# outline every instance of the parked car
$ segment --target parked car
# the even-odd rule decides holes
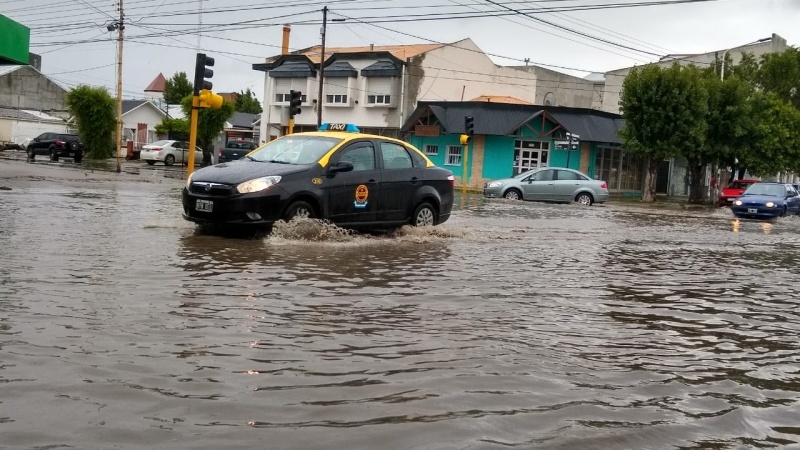
[[[31,161],[35,160],[35,155],[48,155],[51,161],[58,161],[60,157],[72,157],[76,163],[81,163],[84,151],[84,147],[77,134],[64,133],[46,132],[31,140],[26,147],[27,156]]]
[[[759,182],[759,180],[749,179],[742,179],[740,180],[735,180],[731,182],[725,187],[721,189],[718,201],[718,206],[729,206],[739,197],[743,194],[748,187],[755,183]]]
[[[232,140],[227,143],[225,147],[219,150],[219,156],[218,161],[219,163],[241,159],[243,157],[248,153],[258,147],[255,142],[243,140]]]
[[[276,221],[304,217],[325,219],[343,227],[365,229],[389,229],[409,223],[414,226],[437,225],[449,219],[453,203],[454,178],[451,171],[437,167],[418,149],[403,141],[385,137],[360,133],[355,126],[344,124],[322,124],[321,131],[291,134],[269,142],[245,158],[199,169],[191,174],[183,191],[183,218],[201,224],[235,226],[249,225],[270,226]]]
[[[771,218],[793,214],[800,214],[800,194],[791,184],[767,182],[757,182],[749,186],[742,195],[733,202],[731,209],[734,215],[738,217],[765,218]]]
[[[609,195],[606,181],[594,180],[576,170],[564,168],[540,168],[524,172],[514,177],[490,181],[485,184],[483,191],[485,197],[499,197],[514,200],[525,200],[568,203],[573,201],[586,205],[607,202]]]
[[[160,140],[143,146],[140,155],[140,159],[146,161],[148,165],[153,165],[157,162],[162,162],[167,166],[171,166],[176,162],[184,164],[188,162],[188,150],[189,146],[188,142],[172,140]],[[202,161],[202,150],[197,145],[195,148],[195,165],[199,165]]]

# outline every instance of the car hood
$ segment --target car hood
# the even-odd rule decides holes
[[[740,196],[745,190],[746,189],[738,188],[723,188],[721,192],[723,196]]]
[[[739,201],[740,200],[745,203],[762,203],[773,202],[778,204],[782,204],[785,202],[785,198],[773,196],[763,195],[747,195],[739,197]]]
[[[309,165],[300,165],[257,162],[247,159],[218,164],[202,168],[194,172],[192,181],[199,181],[220,183],[232,185],[260,177],[273,176],[284,176],[309,170]]]

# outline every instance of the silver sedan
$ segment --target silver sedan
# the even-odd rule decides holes
[[[520,199],[525,200],[567,203],[574,202],[586,205],[590,205],[594,203],[602,203],[608,200],[609,194],[606,182],[592,179],[578,171],[565,168],[540,168],[524,172],[514,177],[489,181],[484,186],[483,192],[485,197],[491,197],[504,198],[516,200]]]

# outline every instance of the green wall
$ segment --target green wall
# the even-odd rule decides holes
[[[456,165],[446,165],[447,146],[455,145],[460,147],[460,134],[442,134],[438,137],[420,137],[410,134],[408,141],[424,153],[436,166],[445,168],[452,171],[455,176],[461,177],[463,172],[463,165],[464,159],[462,154],[462,164]],[[472,172],[471,168],[472,164],[473,152],[470,144],[470,150],[468,154],[469,158],[467,162],[468,176],[469,180],[472,176]],[[425,145],[434,145],[438,146],[438,155],[432,155],[425,153]]]
[[[29,53],[30,35],[30,29],[2,15],[0,15],[0,63],[28,64],[30,59]]]

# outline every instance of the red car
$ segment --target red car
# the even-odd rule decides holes
[[[760,180],[747,179],[733,180],[728,186],[722,189],[718,201],[718,206],[731,206],[734,201],[743,194],[744,191],[751,185],[759,181]]]

